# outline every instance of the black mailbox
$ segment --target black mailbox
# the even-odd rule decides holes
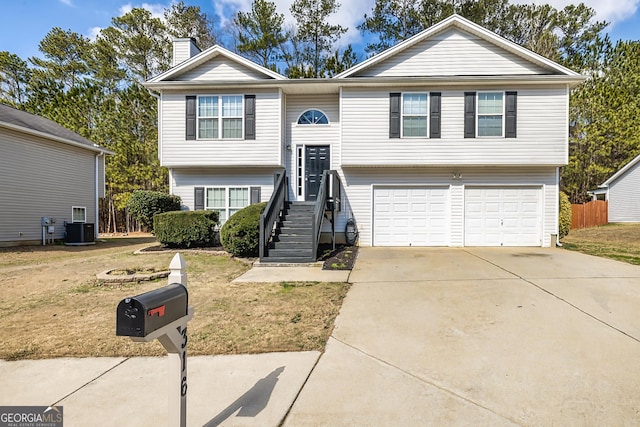
[[[188,314],[188,292],[185,286],[176,283],[130,298],[126,298],[119,303],[117,308],[116,335],[121,336],[144,337],[166,325]]]

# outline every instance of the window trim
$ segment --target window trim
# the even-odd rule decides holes
[[[493,90],[489,91],[476,91],[475,123],[476,127],[475,132],[475,137],[483,139],[498,138],[505,138],[506,112],[506,91]],[[480,94],[496,94],[498,93],[502,94],[502,102],[501,125],[501,135],[494,135],[480,136],[479,133],[480,126],[479,125],[479,119],[481,115],[479,112],[480,108],[480,104],[479,100]],[[494,116],[497,114],[482,114],[482,116]]]
[[[245,96],[241,94],[202,94],[196,96],[196,140],[210,141],[221,140],[245,140],[245,121],[246,117],[245,104]],[[241,116],[223,116],[223,109],[222,98],[224,97],[239,97],[241,100]],[[207,118],[216,118],[218,121],[218,133],[217,137],[209,138],[204,138],[200,137],[200,118],[206,119]],[[199,105],[200,98],[204,98],[207,97],[217,97],[217,104],[218,116],[209,116],[201,117]],[[240,137],[236,138],[228,138],[223,137],[224,132],[223,125],[224,118],[229,119],[241,119],[241,126]]]
[[[225,186],[219,185],[221,186],[204,186],[204,210],[214,210],[219,211],[224,209],[225,213],[225,222],[229,219],[230,215],[229,214],[230,209],[243,209],[241,208],[230,207],[230,189],[238,189],[247,190],[247,197],[246,201],[247,203],[245,207],[251,205],[251,186],[233,185],[229,185]],[[223,208],[209,206],[208,189],[225,189],[225,207]],[[223,222],[219,224],[222,226]]]
[[[400,99],[400,138],[413,139],[428,139],[430,136],[430,92],[424,91],[408,91],[406,92],[401,92]],[[404,110],[404,96],[412,94],[425,95],[426,97],[426,113],[423,115],[413,114],[409,114],[405,115]],[[404,117],[425,117],[426,125],[426,131],[424,136],[404,136]]]
[[[331,125],[331,121],[329,119],[328,115],[322,110],[318,108],[308,108],[303,111],[298,117],[296,121],[296,126],[329,126]],[[326,124],[318,123],[300,123],[300,118],[306,113],[310,111],[317,111],[321,113],[326,118],[327,122]]]
[[[74,223],[86,223],[87,221],[87,210],[86,206],[72,206],[71,213],[71,222]],[[78,210],[82,209],[84,213],[84,217],[83,220],[76,220],[74,216],[74,212],[77,208]]]

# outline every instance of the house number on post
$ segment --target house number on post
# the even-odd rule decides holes
[[[169,285],[140,295],[122,300],[117,307],[116,324],[116,336],[128,336],[135,342],[149,342],[157,338],[168,352],[169,370],[169,409],[168,426],[173,427],[177,426],[186,427],[187,387],[187,323],[193,317],[194,309],[188,305],[187,277],[185,271],[185,262],[179,252],[173,259],[170,265]]]

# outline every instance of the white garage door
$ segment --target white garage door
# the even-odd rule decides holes
[[[465,246],[541,246],[541,222],[542,217],[541,200],[541,187],[473,187],[465,189]]]
[[[378,246],[449,246],[449,192],[448,187],[375,187],[373,199],[374,224],[373,231],[373,245]]]

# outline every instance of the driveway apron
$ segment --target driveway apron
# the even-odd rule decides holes
[[[285,425],[368,425],[640,425],[640,315],[640,267],[559,249],[534,248],[361,248],[350,280],[354,283],[347,297],[326,350],[286,419]]]

